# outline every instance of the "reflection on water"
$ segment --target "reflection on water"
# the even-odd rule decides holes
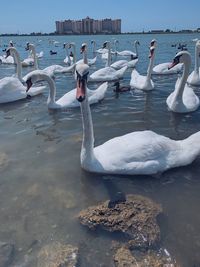
[[[92,232],[81,226],[76,218],[79,211],[87,207],[109,199],[115,198],[118,192],[125,194],[140,194],[151,198],[162,205],[164,213],[160,221],[162,239],[161,247],[166,248],[177,261],[184,267],[200,264],[200,215],[199,210],[200,192],[200,182],[199,178],[200,166],[200,158],[196,159],[190,166],[170,170],[158,176],[110,176],[87,173],[80,168],[80,152],[82,136],[82,123],[79,109],[70,109],[64,112],[56,112],[48,111],[46,104],[48,93],[48,89],[43,95],[0,107],[0,213],[0,240],[15,244],[15,266],[36,266],[36,257],[40,248],[52,241],[57,241],[79,246],[82,258],[79,266],[112,266],[112,253],[110,249],[112,240],[118,238],[117,236],[99,232]],[[174,139],[182,139],[195,132],[200,130],[200,110],[189,114],[175,114],[167,110],[166,98],[174,89],[177,75],[168,77],[152,76],[156,87],[154,91],[146,93],[135,90],[121,94],[117,99],[111,84],[104,100],[100,103],[91,107],[93,119],[96,146],[113,137],[137,130],[149,129]],[[37,37],[12,37],[23,59],[27,56],[24,46],[27,40],[35,42],[37,52],[44,51],[44,58],[39,61],[40,68],[55,64],[63,64],[65,53],[62,48],[62,42],[73,41],[77,42],[77,52],[82,41],[90,42],[92,36],[54,36],[60,42],[60,46],[56,48],[58,54],[54,56],[48,55],[53,45],[48,43],[48,37],[41,37],[42,42],[37,42]],[[192,35],[160,35],[154,36],[158,41],[156,64],[171,61],[177,49],[171,47],[171,43],[184,41],[188,43],[188,48],[194,60],[194,43],[190,40],[199,36]],[[117,37],[120,41],[119,50],[131,49],[130,41],[139,39],[141,45],[139,49],[140,56],[137,68],[139,72],[145,73],[148,63],[148,46],[152,35],[123,35]],[[74,77],[68,74],[56,78],[57,94],[58,98],[75,87]],[[0,65],[0,78],[14,74],[14,68],[11,66]],[[129,85],[131,70],[127,70],[122,84]],[[111,36],[96,36],[98,46]],[[105,64],[99,57],[96,66],[91,67],[91,72]],[[1,40],[6,43],[10,39],[5,37]],[[96,88],[96,84],[91,84],[90,89]],[[32,68],[23,69],[24,74]],[[92,58],[92,54],[89,50],[88,57]],[[197,88],[195,93],[200,96]]]

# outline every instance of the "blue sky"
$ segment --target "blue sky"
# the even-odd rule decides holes
[[[187,29],[195,29],[200,27],[200,0],[181,1],[179,0],[150,0],[140,0],[136,1],[132,0],[56,0],[11,0],[7,1],[1,1],[0,10],[1,8],[0,21],[0,33],[29,33],[34,31],[37,32],[55,32],[55,20],[74,19],[79,19],[84,18],[87,16],[97,19],[108,18],[122,18],[122,32],[141,31],[144,29],[146,31],[152,29],[165,29],[169,28],[173,30]]]

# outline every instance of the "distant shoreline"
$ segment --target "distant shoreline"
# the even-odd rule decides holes
[[[85,36],[90,35],[94,36],[103,35],[133,35],[144,34],[144,35],[148,34],[152,35],[153,34],[165,34],[163,35],[170,34],[195,34],[200,33],[200,31],[172,31],[168,32],[164,31],[150,31],[148,32],[127,32],[116,34],[109,33],[95,34],[66,34],[48,33],[39,33],[21,34],[0,34],[0,37],[18,36]]]

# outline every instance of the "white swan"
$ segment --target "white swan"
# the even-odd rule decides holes
[[[176,55],[172,64],[170,67],[171,68],[179,63],[183,63],[184,65],[183,73],[180,79],[179,77],[176,83],[174,92],[169,95],[166,101],[167,104],[170,110],[174,112],[181,113],[185,113],[195,111],[199,106],[199,99],[195,94],[192,88],[186,84],[187,79],[188,77],[191,64],[191,58],[190,54],[186,51],[181,51]]]
[[[32,87],[30,91],[27,95],[26,88],[23,84],[23,80],[21,74],[21,64],[17,50],[13,47],[10,47],[7,51],[7,53],[10,53],[15,59],[15,61],[17,65],[17,69],[16,76],[18,77],[6,77],[0,80],[0,103],[8,103],[27,98],[27,96],[35,96],[42,93],[46,87],[44,86]]]
[[[174,68],[170,69],[169,70],[169,66],[172,64],[169,62],[165,62],[167,63],[162,63],[155,66],[154,67],[152,71],[152,74],[161,75],[165,75],[176,74],[181,73],[183,68],[183,64],[177,64]]]
[[[138,58],[134,59],[134,58],[131,54],[131,59],[130,61],[126,60],[119,60],[115,62],[110,65],[111,67],[117,70],[123,68],[121,67],[127,66],[129,68],[134,68],[138,61]]]
[[[135,53],[132,51],[128,50],[120,51],[121,52],[117,51],[117,55],[124,56],[131,56],[131,54],[134,58],[138,58],[138,45],[140,45],[139,41],[137,39],[134,43],[136,53],[135,51]]]
[[[59,65],[52,65],[50,66],[49,66],[43,69],[43,71],[47,73],[52,77],[57,74],[62,74],[66,73],[73,72],[75,67],[74,65],[68,67],[64,67]],[[39,69],[37,59],[35,48],[34,44],[27,43],[27,50],[33,51],[32,52],[34,60],[34,70]]]
[[[152,80],[151,79],[151,75],[153,67],[154,58],[155,54],[155,47],[156,41],[154,40],[151,41],[150,49],[150,53],[149,57],[150,59],[148,68],[147,72],[147,76],[143,76],[138,73],[136,69],[133,69],[131,76],[130,85],[133,88],[147,91],[155,89],[154,88],[154,84]]]
[[[67,50],[66,51],[66,58],[64,59],[64,63],[70,65],[71,65],[71,59],[69,55],[69,50],[68,52],[69,44],[68,43],[64,43],[63,45],[63,49]]]
[[[91,59],[88,59],[87,56],[87,43],[83,43],[81,47],[81,52],[83,55],[83,59],[78,61],[76,64],[83,63],[88,64],[90,66],[96,63],[97,57],[97,56]]]
[[[86,86],[88,70],[89,70],[88,66],[84,64],[79,64],[77,67],[77,71],[80,75],[77,75],[77,99],[80,103],[82,115],[83,129],[83,138],[80,158],[82,168],[88,171],[97,173],[129,175],[140,174],[153,174],[164,171],[171,168],[188,165],[200,154],[200,147],[199,143],[200,137],[200,131],[183,140],[175,141],[167,137],[155,133],[151,131],[138,131],[114,138],[109,140],[103,144],[96,147],[94,147],[94,139],[92,119],[88,99]]]
[[[49,109],[64,109],[68,108],[79,107],[79,105],[76,99],[76,88],[70,91],[56,101],[55,99],[56,95],[56,87],[54,82],[52,78],[46,73],[40,70],[36,70],[26,75],[27,91],[32,85],[32,84],[38,81],[47,81],[47,82],[49,86],[49,94],[47,102],[47,105]],[[88,89],[88,94],[89,102],[90,104],[94,104],[100,101],[104,98],[108,87],[108,83],[104,82],[106,83],[101,84],[96,90],[92,90]]]
[[[195,48],[195,63],[194,70],[189,76],[187,80],[187,82],[189,85],[196,86],[200,86],[200,71],[199,64],[200,48],[200,41],[199,39],[196,43]]]
[[[89,81],[94,82],[112,81],[118,80],[122,78],[124,74],[127,69],[127,66],[124,67],[119,70],[115,70],[114,68],[110,67],[111,58],[110,49],[110,42],[106,41],[103,46],[104,48],[107,47],[108,51],[108,56],[107,67],[102,68],[96,71],[89,76]]]

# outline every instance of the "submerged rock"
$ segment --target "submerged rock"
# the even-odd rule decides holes
[[[38,262],[37,267],[75,267],[77,266],[78,256],[78,248],[71,245],[64,245],[58,242],[54,242],[50,244],[43,247],[40,251],[38,255]]]
[[[151,250],[146,253],[141,254],[141,252],[138,256],[136,252],[134,255],[134,251],[132,254],[129,249],[125,247],[120,247],[116,252],[114,256],[114,263],[116,267],[180,267],[180,266],[173,262],[170,256],[168,255],[163,255],[159,253],[152,251]]]
[[[80,222],[84,225],[94,230],[98,227],[111,232],[119,231],[125,233],[131,241],[133,243],[129,246],[134,246],[147,247],[154,244],[160,240],[160,230],[156,220],[157,215],[162,212],[161,206],[155,203],[148,198],[142,196],[136,195],[128,195],[126,201],[118,203],[112,207],[109,206],[109,200],[97,206],[90,207],[87,209],[80,212],[79,215]]]
[[[12,263],[14,254],[14,246],[13,244],[3,243],[5,242],[0,242],[0,267],[7,267]]]

